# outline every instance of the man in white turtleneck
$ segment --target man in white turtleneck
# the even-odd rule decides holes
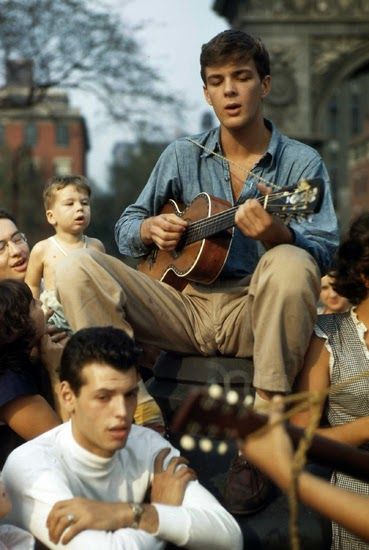
[[[186,461],[170,444],[154,431],[131,424],[137,400],[138,377],[135,365],[139,354],[133,342],[122,330],[111,327],[92,327],[75,332],[65,347],[60,366],[60,396],[70,416],[70,421],[26,443],[11,453],[4,467],[3,478],[13,504],[12,522],[28,530],[48,548],[149,550],[163,548],[167,542],[188,548],[242,549],[242,537],[239,527],[232,517],[207,490],[195,480],[195,472],[186,466]]]

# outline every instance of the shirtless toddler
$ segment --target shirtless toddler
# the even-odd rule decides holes
[[[56,264],[71,252],[79,248],[94,248],[105,253],[103,243],[98,239],[87,237],[84,233],[90,222],[91,217],[90,204],[91,189],[85,177],[78,175],[72,176],[55,176],[48,180],[43,193],[43,197],[47,220],[55,228],[55,235],[35,244],[31,252],[25,281],[31,289],[34,297],[41,299],[45,311],[51,309],[53,314],[49,321],[64,330],[71,330],[69,324],[65,318],[62,307],[56,295],[54,275]]]

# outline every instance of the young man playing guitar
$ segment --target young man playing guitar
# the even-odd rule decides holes
[[[113,324],[124,329],[139,342],[186,354],[221,355],[253,358],[256,400],[270,400],[274,393],[288,393],[302,363],[315,319],[321,274],[327,270],[338,241],[337,228],[326,169],[319,154],[311,148],[281,134],[271,122],[263,118],[262,104],[271,87],[269,56],[262,42],[241,31],[228,30],[219,34],[202,47],[200,62],[206,101],[212,106],[219,121],[219,127],[193,137],[178,139],[163,152],[147,184],[135,203],[125,210],[116,224],[116,238],[121,254],[142,258],[154,251],[149,263],[154,264],[157,250],[170,252],[175,260],[179,253],[177,249],[191,224],[173,212],[160,212],[169,198],[188,205],[200,193],[207,193],[237,207],[234,220],[235,228],[226,260],[216,280],[207,285],[189,281],[183,292],[128,267],[118,260],[94,251],[86,251],[83,257],[76,253],[68,257],[57,273],[57,285],[63,306],[74,330],[93,324]],[[324,193],[320,211],[304,222],[291,221],[287,223],[269,213],[257,199],[267,193],[267,188],[284,189],[303,180],[321,178]],[[255,495],[250,476],[259,476],[237,457],[226,491],[226,502],[233,513],[249,513],[259,508],[265,487],[260,476]]]

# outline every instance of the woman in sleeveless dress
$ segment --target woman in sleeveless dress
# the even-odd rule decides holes
[[[369,292],[369,213],[364,213],[352,224],[347,238],[339,247],[336,267],[334,289],[341,295],[349,299],[353,306],[350,310],[344,313],[328,314],[318,316],[312,339],[306,356],[304,365],[297,382],[297,391],[308,391],[325,390],[330,386],[336,386],[335,391],[330,393],[327,399],[326,410],[329,425],[318,429],[319,434],[369,451]],[[332,522],[332,550],[356,550],[367,549],[369,545],[338,525]],[[331,484],[369,496],[369,485],[336,471],[332,473]],[[308,410],[295,416],[293,422],[301,426],[307,426],[312,412]],[[347,382],[354,377],[355,381]]]

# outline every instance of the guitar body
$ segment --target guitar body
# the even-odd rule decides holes
[[[169,284],[181,291],[186,285],[188,280],[204,284],[211,284],[219,275],[227,258],[233,233],[231,229],[210,237],[206,238],[184,245],[180,242],[175,250],[168,252],[155,248],[143,261],[138,264],[138,269],[151,277]],[[173,213],[177,215],[191,223],[206,219],[230,208],[229,202],[201,192],[182,212],[175,201],[171,200],[163,207],[161,214]]]

